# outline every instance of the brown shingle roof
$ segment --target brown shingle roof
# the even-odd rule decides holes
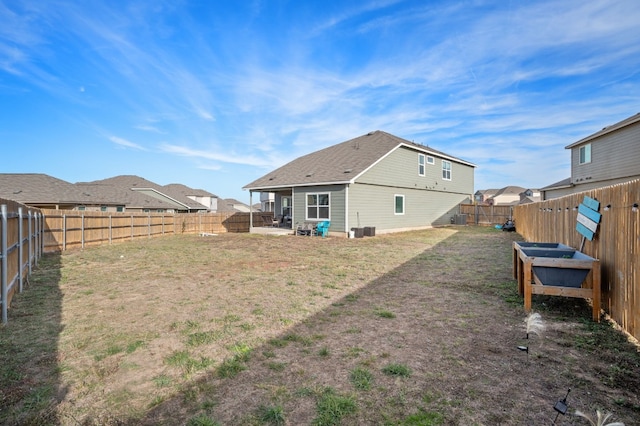
[[[45,174],[35,173],[2,173],[0,176],[0,198],[10,199],[25,204],[77,204],[84,203],[86,198],[81,189],[70,183],[60,179],[55,178]]]
[[[298,158],[250,183],[243,188],[255,190],[275,188],[286,186],[304,186],[320,184],[333,184],[353,182],[353,180],[398,147],[404,145],[423,152],[428,155],[433,155],[475,167],[473,164],[467,162],[422,145],[417,144],[382,131],[376,131],[317,151]]]
[[[91,184],[95,185],[110,186],[118,189],[145,195],[146,199],[155,199],[159,201],[163,201],[163,206],[157,206],[149,207],[145,204],[144,208],[172,208],[182,210],[187,208],[195,210],[205,210],[206,207],[182,194],[178,191],[167,190],[165,187],[135,175],[121,175],[110,178],[91,182],[84,182],[80,184],[84,185]],[[130,200],[139,200],[139,197],[130,196]],[[175,203],[167,201],[168,198],[173,199]]]

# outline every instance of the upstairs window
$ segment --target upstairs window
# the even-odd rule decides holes
[[[418,154],[418,172],[419,176],[425,176],[425,164],[426,158],[424,154]]]
[[[451,163],[450,161],[442,160],[442,176],[443,180],[451,180]]]
[[[435,161],[434,157],[428,156],[427,157],[427,164],[434,165],[435,163]]]
[[[580,147],[579,150],[579,164],[591,163],[591,144],[587,144],[585,145]]]
[[[307,219],[311,220],[318,219],[330,219],[330,200],[329,193],[308,193],[306,196],[306,203]]]

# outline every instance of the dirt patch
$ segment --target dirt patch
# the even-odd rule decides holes
[[[455,227],[353,240],[228,234],[215,237],[167,237],[63,254],[55,287],[60,293],[57,333],[39,355],[28,357],[24,345],[38,340],[35,330],[30,342],[22,342],[15,334],[11,348],[25,367],[15,366],[16,378],[29,369],[57,389],[47,395],[49,403],[33,409],[13,397],[25,391],[16,380],[4,379],[6,420],[32,421],[53,409],[60,424],[291,424],[551,424],[558,414],[553,407],[570,389],[567,416],[560,415],[556,424],[587,424],[571,414],[575,409],[594,414],[596,409],[614,413],[616,420],[635,425],[640,418],[640,358],[635,347],[605,322],[599,325],[590,321],[590,309],[582,300],[534,296],[533,309],[542,315],[545,331],[526,340],[525,316],[511,271],[511,241],[521,237],[489,228]],[[18,333],[27,323],[43,319],[19,315],[29,310],[25,291],[12,311],[12,326],[1,333]],[[36,362],[41,359],[54,350],[53,362]],[[333,423],[322,416],[330,405]]]

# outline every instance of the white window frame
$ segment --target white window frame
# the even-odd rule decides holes
[[[309,193],[305,193],[305,220],[313,221],[317,221],[330,220],[331,216],[331,192],[311,192]],[[309,205],[309,196],[316,196],[316,202],[318,203],[321,195],[326,195],[328,204],[326,206],[321,204]],[[311,208],[315,207],[317,217],[309,217],[309,210],[310,206]],[[320,217],[320,209],[327,207],[327,218]]]
[[[406,210],[405,201],[405,196],[401,194],[394,194],[394,203],[393,207],[394,211],[394,215],[404,215]],[[402,201],[402,211],[398,213],[397,209],[398,205],[397,204],[399,199],[403,200]]]
[[[426,156],[423,154],[418,154],[418,175],[421,176],[425,176],[426,168]]]
[[[426,161],[426,163],[430,165],[434,165],[435,163],[435,158],[431,156],[427,156]]]
[[[584,145],[579,148],[578,152],[578,156],[579,164],[586,164],[591,163],[591,144],[590,143]]]
[[[452,179],[452,164],[450,161],[446,160],[442,160],[442,179],[444,180],[451,181]]]

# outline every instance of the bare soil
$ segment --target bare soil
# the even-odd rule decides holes
[[[526,318],[511,270],[511,242],[522,237],[490,228],[452,227],[358,239],[223,234],[211,237],[171,236],[46,256],[25,292],[15,297],[8,326],[0,330],[0,386],[0,424],[119,425],[198,424],[243,425],[278,424],[413,425],[568,425],[589,423],[573,414],[576,409],[595,416],[596,409],[613,413],[613,420],[640,425],[640,356],[638,348],[604,318],[600,325],[591,321],[591,308],[581,299],[534,296],[533,310],[541,314],[545,330],[526,339]],[[333,422],[321,417],[323,395],[338,395],[352,405],[334,407]],[[358,386],[352,377],[355,370],[369,372],[367,386]],[[569,391],[565,416],[553,408]],[[388,365],[404,366],[406,374],[385,374]]]

